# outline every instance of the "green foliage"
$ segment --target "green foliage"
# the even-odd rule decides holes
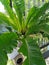
[[[21,27],[19,23],[18,19],[14,13],[10,6],[10,0],[7,0],[3,1],[5,0],[0,0],[4,6],[6,10],[9,17],[13,20],[14,24],[18,24],[16,26],[18,31],[18,25],[20,29]],[[8,4],[8,5],[7,6],[7,4]]]
[[[42,14],[43,16],[45,12],[49,7],[49,3],[44,4],[41,8],[40,7],[37,11],[36,9],[34,14],[35,15],[31,14],[31,17],[29,21],[28,20],[28,25],[30,28],[30,26],[38,24],[40,22],[38,20],[40,16],[41,18]],[[28,16],[29,18],[29,15]],[[33,16],[32,17],[32,15],[33,15]]]
[[[7,53],[7,48],[8,49],[12,48],[14,44],[15,47],[16,43],[16,42],[18,38],[18,37],[16,33],[3,33],[5,34],[1,34],[0,37],[0,47],[1,45],[0,49],[3,50],[1,49],[6,50]],[[11,50],[8,50],[8,52],[9,51]]]
[[[36,13],[37,13],[39,8],[38,8],[34,6],[35,7],[32,7],[29,11],[27,19],[27,26],[29,22],[33,19],[34,15],[36,15]]]
[[[41,31],[43,31],[47,34],[49,35],[49,24],[44,24],[42,25],[41,26]]]
[[[14,27],[12,28],[17,29],[16,24],[14,24],[14,22],[11,18],[4,14],[0,12],[0,19],[1,23],[5,23],[4,22],[8,24],[8,25]]]
[[[6,52],[5,52],[1,50],[0,51],[0,65],[6,65],[7,64],[7,60],[8,60]]]
[[[16,11],[18,17],[21,25],[22,25],[23,15],[24,17],[25,11],[25,4],[24,0],[13,0],[13,5]]]
[[[32,35],[39,33],[40,33],[40,31],[44,32],[45,34],[49,35],[49,24],[48,26],[49,20],[49,16],[48,18],[49,15],[44,13],[47,11],[45,10],[49,9],[49,3],[45,3],[42,7],[39,8],[34,6],[34,7],[30,9],[28,14],[26,17],[25,12],[25,1],[23,0],[12,0],[12,2],[13,4],[11,9],[10,4],[10,0],[0,0],[3,5],[4,5],[6,12],[6,14],[4,14],[0,12],[0,22],[3,23],[3,22],[7,24],[9,26],[11,26],[13,31],[8,30],[10,31],[8,32],[2,33],[0,36],[0,56],[1,62],[0,60],[0,65],[6,65],[7,61],[7,53],[11,52],[13,48],[15,48],[16,47],[18,43],[17,40],[22,42],[22,46],[20,47],[19,52],[23,53],[27,58],[23,64],[24,65],[42,65],[40,64],[45,65],[46,65],[42,55],[40,51],[40,49],[37,42],[37,37],[35,37]],[[13,7],[14,9],[16,11],[13,11]]]
[[[36,40],[31,37],[26,37],[28,38],[23,40],[23,44],[19,51],[21,51],[25,56],[26,54],[27,58],[25,61],[24,65],[33,65],[31,64],[35,65],[33,64],[40,65],[42,62],[42,65],[45,65],[45,62],[43,57],[40,51],[40,49],[38,45]],[[24,44],[25,42],[25,46]],[[35,60],[36,58],[36,62]],[[23,49],[23,50],[22,51],[22,49]],[[25,51],[25,52],[24,53],[24,51]]]
[[[7,61],[7,55],[6,54],[11,52],[12,51],[15,46],[16,48],[17,42],[18,37],[16,33],[3,33],[5,34],[1,34],[0,37],[0,58],[1,60],[0,65],[6,65]]]

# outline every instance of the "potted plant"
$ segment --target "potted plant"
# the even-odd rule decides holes
[[[35,6],[30,9],[27,16],[26,17],[25,10],[25,1],[23,0],[12,0],[12,9],[10,6],[10,0],[0,0],[0,2],[4,5],[6,12],[6,14],[5,14],[1,12],[0,13],[0,22],[2,23],[6,23],[6,26],[5,27],[10,31],[1,34],[0,37],[0,65],[6,65],[8,57],[7,59],[7,53],[10,53],[13,49],[14,48],[19,47],[19,50],[17,50],[23,54],[23,55],[27,57],[25,61],[24,60],[23,65],[42,65],[40,64],[45,65],[46,65],[46,64],[42,55],[40,51],[40,49],[37,42],[36,34],[42,32],[46,33],[44,34],[49,34],[49,24],[48,26],[49,21],[49,17],[47,16],[49,16],[47,12],[46,14],[46,10],[49,9],[49,3],[46,3],[41,7],[40,8],[36,7]]]

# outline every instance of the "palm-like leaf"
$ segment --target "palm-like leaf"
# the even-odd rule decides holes
[[[41,29],[40,27],[41,31],[42,31],[49,35],[49,25],[48,24],[45,24],[41,25]]]
[[[8,60],[6,52],[5,52],[1,50],[0,51],[0,65],[6,65],[7,64],[7,60]]]
[[[14,46],[15,48],[17,44],[16,40],[18,39],[18,35],[17,37],[16,33],[3,33],[5,34],[1,34],[0,37],[0,58],[1,60],[0,65],[6,65],[7,61],[7,55],[6,54],[11,52]]]
[[[32,7],[29,11],[27,18],[26,24],[28,25],[28,23],[29,23],[32,18],[33,20],[34,15],[36,15],[37,11],[38,13],[39,8],[34,6],[35,7]]]
[[[49,25],[48,26],[49,18],[46,18],[42,20],[41,18],[40,23],[38,25],[35,25],[29,28],[26,34],[29,35],[29,34],[39,33],[40,31],[47,32],[49,34]],[[47,24],[46,24],[47,23]],[[45,28],[46,28],[46,29]],[[44,31],[45,30],[45,31]]]
[[[21,25],[22,25],[23,16],[26,16],[24,15],[25,13],[25,4],[24,0],[13,0],[13,5],[16,11],[18,17]]]
[[[38,11],[35,10],[34,16],[33,17],[31,13],[31,17],[32,16],[28,22],[28,26],[30,27],[31,26],[39,23],[38,19],[42,16],[49,7],[49,3],[45,3],[47,4],[43,4],[45,5],[41,7],[42,8],[37,9]],[[29,15],[28,16],[29,18]]]
[[[34,7],[29,11],[28,18],[27,17],[28,31],[27,31],[27,34],[33,34],[33,33],[37,33],[41,31],[40,27],[42,27],[41,25],[45,24],[44,24],[49,22],[49,13],[45,14],[46,10],[49,9],[49,3],[44,4],[44,6],[41,7],[41,8]],[[37,15],[38,12],[38,15]],[[32,11],[33,11],[33,12]],[[43,27],[44,27],[44,26]]]
[[[3,1],[5,0],[0,0],[4,6],[7,12],[7,13],[11,19],[12,19],[14,24],[16,24],[17,29],[19,30],[21,27],[17,17],[16,16],[10,6],[10,0],[7,0]],[[8,5],[7,6],[7,4],[8,4]],[[19,27],[18,28],[18,26],[19,26]]]
[[[39,33],[37,32],[43,31],[49,34],[49,30],[48,32],[49,28],[48,29],[49,25],[46,23],[49,22],[49,18],[47,19],[45,14],[45,19],[44,16],[45,12],[49,7],[49,3],[43,4],[45,5],[40,8],[34,7],[30,10],[28,15],[27,20],[23,20],[26,18],[24,18],[25,14],[25,4],[24,0],[12,0],[14,9],[15,9],[16,12],[16,14],[10,6],[10,0],[0,0],[4,6],[6,10],[7,14],[8,15],[6,15],[2,13],[0,13],[0,22],[4,22],[8,24],[10,26],[11,26],[16,30],[21,33],[21,37],[19,33],[17,37],[17,34],[15,33],[10,32],[12,33],[4,33],[1,35],[0,36],[0,59],[3,60],[4,63],[3,64],[1,60],[0,65],[6,65],[7,60],[7,56],[6,53],[11,51],[13,47],[17,46],[15,45],[17,42],[17,40],[19,35],[19,39],[23,42],[22,46],[19,51],[21,51],[25,56],[26,54],[27,58],[25,62],[24,61],[23,65],[41,65],[42,62],[42,65],[45,65],[45,62],[43,58],[38,45],[37,44],[36,40],[35,40],[32,38],[28,38],[28,36],[24,34],[28,34],[29,35],[35,33],[33,32]],[[43,19],[41,20],[40,18],[42,15]],[[5,56],[5,61],[4,59]]]
[[[39,46],[38,46],[37,41],[30,37],[30,38],[28,37],[27,40],[23,40],[23,44],[25,44],[25,45],[22,45],[22,47],[20,49],[21,52],[23,52],[23,54],[27,56],[27,58],[25,62],[24,65],[41,65],[42,62],[42,65],[45,65],[45,61],[44,61],[44,58],[42,56],[41,52],[40,52]],[[23,51],[23,50],[25,50]],[[24,52],[24,51],[26,51]],[[29,60],[28,59],[29,59]]]
[[[15,29],[17,29],[16,24],[14,24],[13,20],[11,18],[4,14],[0,12],[0,19],[1,23],[6,23],[10,26],[11,26]]]

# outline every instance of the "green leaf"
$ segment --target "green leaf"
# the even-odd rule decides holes
[[[48,26],[49,28],[49,25],[46,24],[49,22],[49,18],[46,18],[42,20],[43,19],[41,19],[39,24],[37,25],[35,25],[29,28],[28,29],[26,33],[27,35],[37,33],[41,32],[39,31],[47,32],[49,31]],[[47,30],[44,29],[47,28]],[[45,30],[46,31],[44,31],[44,30]]]
[[[42,55],[40,51],[40,49],[37,43],[37,41],[32,38],[29,38],[26,43],[27,43],[28,47],[28,52],[30,63],[30,65],[33,65],[31,64],[36,65],[42,65],[40,64],[45,65],[46,65]]]
[[[40,30],[44,32],[49,35],[49,24],[44,24],[40,26]]]
[[[41,18],[39,25],[40,24],[45,24],[49,22],[49,18],[46,18],[42,20]]]
[[[4,33],[0,35],[0,50],[5,50],[6,52],[10,52],[13,48],[14,47],[16,46],[17,42],[16,42],[18,38],[17,34],[15,33]]]
[[[25,4],[24,0],[13,0],[13,5],[15,9],[20,22],[21,25],[22,23],[23,17],[25,13]]]
[[[16,18],[16,14],[14,14],[14,13],[10,6],[10,0],[7,0],[3,1],[5,0],[0,0],[0,2],[4,5],[6,12],[7,10],[8,15],[13,21],[14,25],[15,23],[18,30],[21,28],[21,27],[17,17]],[[18,26],[19,26],[19,27],[18,28]]]
[[[39,8],[34,6],[35,7],[33,7],[29,10],[26,22],[27,25],[29,23],[32,18],[33,20],[34,15],[37,13]]]
[[[46,13],[42,16],[41,16],[39,20],[39,24],[44,24],[49,22],[49,15],[48,11],[46,15]]]
[[[0,0],[3,5],[4,5],[5,9],[10,17],[11,17],[13,20],[15,16],[13,11],[12,10],[10,6],[10,0],[7,0],[3,1],[5,0]]]
[[[19,50],[22,54],[23,52],[23,55],[27,57],[27,58],[23,64],[24,65],[29,65],[29,61],[28,63],[29,60],[27,56],[28,56],[28,52],[27,45],[25,39],[22,40],[22,45],[20,49]]]
[[[28,24],[29,27],[31,27],[31,26],[39,23],[38,18],[39,20],[39,16],[40,17],[44,14],[47,9],[49,9],[49,3],[45,3],[41,8],[39,8],[37,12],[35,12],[34,16],[31,18],[29,19],[31,19]]]
[[[7,59],[8,61],[7,55],[4,51],[0,50],[0,65],[6,65],[7,63]]]
[[[16,24],[14,24],[13,20],[11,18],[4,14],[0,12],[0,23],[6,23],[10,26],[11,26],[15,29],[17,29]]]
[[[26,35],[29,35],[38,33],[40,30],[40,25],[35,25],[29,28],[28,29],[26,33]]]
[[[40,51],[40,49],[36,41],[37,40],[35,40],[32,38],[27,38],[27,40],[24,40],[23,45],[20,50],[26,57],[27,55],[27,58],[24,63],[23,65],[27,65],[25,64],[30,65],[42,65],[40,64],[45,65],[46,65],[43,57]]]
[[[15,46],[16,48],[17,42],[18,37],[16,33],[4,33],[0,35],[0,65],[6,65],[7,61],[7,53],[10,53],[13,49]]]

